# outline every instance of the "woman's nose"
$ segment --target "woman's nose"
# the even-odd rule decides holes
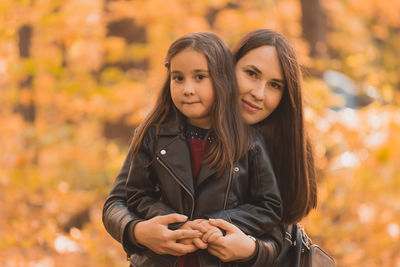
[[[264,98],[264,91],[265,87],[264,83],[260,83],[256,85],[255,85],[251,91],[252,92],[250,92],[253,97],[257,100],[263,100]]]

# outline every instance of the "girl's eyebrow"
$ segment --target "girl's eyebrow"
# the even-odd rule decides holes
[[[194,69],[196,70],[191,71],[195,73],[204,72],[209,73],[209,70],[207,69]],[[175,70],[171,71],[171,73],[182,73],[182,71],[178,70]]]
[[[199,72],[205,72],[209,73],[209,70],[207,69],[196,69],[192,72],[198,73]]]

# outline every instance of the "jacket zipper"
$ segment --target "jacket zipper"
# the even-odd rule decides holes
[[[189,190],[173,173],[161,160],[158,156],[156,158],[157,160],[167,171],[181,187],[188,193],[191,198],[192,202],[192,207],[190,217],[191,220],[193,218],[194,208],[194,197]],[[178,258],[177,258],[174,263],[173,267],[177,266]]]
[[[229,177],[228,184],[226,192],[224,201],[223,210],[225,210],[226,209],[228,197],[230,189],[232,178],[232,171],[231,169]]]
[[[194,197],[189,190],[173,173],[161,160],[158,156],[156,158],[157,160],[167,171],[182,188],[188,193],[191,198],[192,202],[192,206],[190,218],[191,219],[193,218],[194,208]],[[227,202],[231,184],[232,178],[232,171],[230,171],[229,179],[224,201],[223,209],[225,210],[227,205]],[[222,264],[220,260],[219,262],[219,266],[222,266]],[[177,263],[177,259],[174,264],[175,267]]]
[[[159,163],[163,166],[174,179],[189,195],[190,196],[192,201],[192,205],[190,219],[194,218],[193,217],[194,210],[194,206],[195,200],[194,202],[194,197],[191,193],[189,189],[179,180],[167,166],[163,163],[161,159],[157,156],[156,158]]]

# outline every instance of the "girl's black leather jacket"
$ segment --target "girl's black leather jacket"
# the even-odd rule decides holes
[[[168,127],[161,127],[157,134],[158,140],[155,144],[156,136],[154,129],[149,130],[144,139],[142,146],[131,164],[129,155],[126,160],[103,209],[103,221],[106,228],[112,236],[122,243],[128,254],[135,254],[130,263],[134,266],[176,266],[176,257],[168,255],[158,255],[125,239],[125,232],[129,223],[143,219],[148,219],[158,215],[164,215],[172,213],[186,214],[190,219],[205,218],[220,218],[232,223],[245,233],[265,239],[271,239],[278,243],[279,250],[283,239],[281,227],[277,226],[280,222],[282,209],[278,187],[266,149],[263,139],[258,133],[254,133],[254,139],[250,149],[246,155],[230,169],[225,171],[221,177],[216,177],[216,170],[203,166],[194,185],[191,170],[190,153],[182,125],[179,121],[169,123]],[[198,255],[200,267],[213,266],[250,266],[243,263],[221,263],[219,259],[205,251],[198,250]],[[257,266],[257,262],[268,261],[268,257],[276,253],[266,242],[257,241],[259,249],[257,254],[252,261],[251,266]],[[126,203],[135,213],[127,210]]]

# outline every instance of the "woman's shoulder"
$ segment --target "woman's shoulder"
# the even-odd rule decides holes
[[[265,139],[264,138],[261,133],[257,130],[253,128],[251,128],[250,133],[252,136],[251,140],[250,150],[256,150],[256,151],[260,149],[265,149],[266,147]]]

